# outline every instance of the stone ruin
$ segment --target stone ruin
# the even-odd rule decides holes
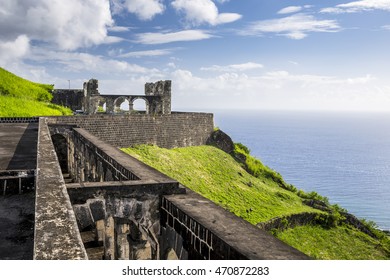
[[[109,94],[101,95],[98,89],[98,80],[94,79],[91,79],[83,84],[83,89],[56,89],[53,93],[53,103],[71,108],[74,112],[82,113],[88,115],[93,115],[99,113],[104,113],[99,111],[105,107],[105,114],[123,114],[120,108],[122,103],[128,101],[129,105],[129,109],[128,113],[141,113],[134,110],[133,105],[136,100],[141,99],[145,101],[146,108],[144,113],[153,115],[160,114],[171,114],[171,80],[160,81],[153,83],[145,83],[145,95],[113,95]]]

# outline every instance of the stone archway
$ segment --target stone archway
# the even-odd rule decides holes
[[[100,113],[106,113],[107,111],[107,101],[103,98],[102,97],[99,101],[97,112]]]
[[[137,97],[132,97],[130,100],[130,107],[131,113],[142,113],[149,114],[150,108],[150,107],[148,99],[141,96],[135,96]]]
[[[114,101],[114,113],[119,113],[123,110],[121,110],[121,105],[127,101],[129,100],[124,96],[121,96],[117,98]]]

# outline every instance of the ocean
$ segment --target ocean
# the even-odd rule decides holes
[[[390,231],[390,113],[365,113],[297,112],[253,111],[216,111],[214,114],[216,126],[231,136],[234,142],[240,142],[250,148],[252,155],[262,160],[264,164],[279,172],[287,182],[307,192],[314,191],[329,198],[330,203],[339,205],[358,217],[373,221],[382,229]]]

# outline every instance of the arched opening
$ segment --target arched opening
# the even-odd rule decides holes
[[[121,103],[120,108],[120,112],[123,113],[129,113],[129,102],[126,98],[125,101]]]
[[[107,109],[107,104],[105,100],[103,100],[99,102],[98,108],[97,112],[100,113],[106,113]]]
[[[124,110],[126,107],[129,108],[129,104],[126,98],[124,97],[118,97],[114,102],[114,113],[122,113],[126,112]],[[122,105],[124,102],[125,104],[122,107]],[[127,111],[129,110],[128,108]]]
[[[147,114],[148,112],[148,104],[146,99],[142,98],[138,98],[134,100],[133,101],[133,112],[138,113],[142,113]]]
[[[68,146],[66,137],[60,134],[55,134],[51,137],[58,159],[62,172],[63,173],[68,173]]]

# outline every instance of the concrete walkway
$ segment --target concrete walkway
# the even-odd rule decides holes
[[[26,260],[33,259],[34,231],[34,220],[35,204],[34,193],[25,193],[25,194],[9,196],[0,196],[0,260]]]
[[[30,170],[36,168],[37,152],[38,124],[36,123],[0,123],[0,170]]]

